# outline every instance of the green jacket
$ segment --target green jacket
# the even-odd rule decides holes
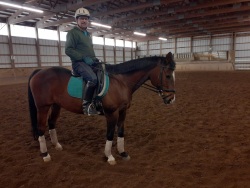
[[[83,58],[86,57],[95,58],[95,52],[94,52],[92,40],[90,34],[87,32],[86,34],[77,27],[74,27],[73,29],[68,32],[66,38],[65,51],[66,55],[67,55],[70,57],[71,61],[83,61]]]

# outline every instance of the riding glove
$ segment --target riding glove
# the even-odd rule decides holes
[[[92,58],[88,57],[84,57],[83,60],[86,64],[91,66],[92,64],[93,66],[94,62]]]

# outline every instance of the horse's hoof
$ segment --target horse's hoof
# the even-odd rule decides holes
[[[117,164],[116,161],[109,161],[107,162],[111,165],[116,165]]]
[[[115,159],[111,154],[108,158],[107,162],[111,165],[116,165],[116,163]]]
[[[50,162],[51,160],[51,158],[49,154],[46,155],[48,156],[43,157],[44,162]]]
[[[56,150],[61,151],[64,149],[62,147],[61,144],[57,143],[55,147]]]
[[[120,152],[120,157],[121,155],[122,159],[127,161],[131,159],[129,155],[127,154],[129,153],[123,152],[121,154]]]
[[[129,155],[126,157],[122,157],[123,160],[128,161],[131,159]]]

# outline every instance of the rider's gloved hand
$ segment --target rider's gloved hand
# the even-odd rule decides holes
[[[94,57],[96,58],[93,58],[93,61],[96,63],[100,63],[101,62],[98,58]]]
[[[84,57],[83,60],[86,64],[90,65],[90,66],[94,64],[94,62],[92,58],[88,57]]]

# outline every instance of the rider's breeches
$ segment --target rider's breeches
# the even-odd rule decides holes
[[[72,65],[73,70],[82,77],[84,81],[91,81],[95,86],[97,83],[97,79],[96,75],[93,71],[91,67],[83,62],[73,62]]]

